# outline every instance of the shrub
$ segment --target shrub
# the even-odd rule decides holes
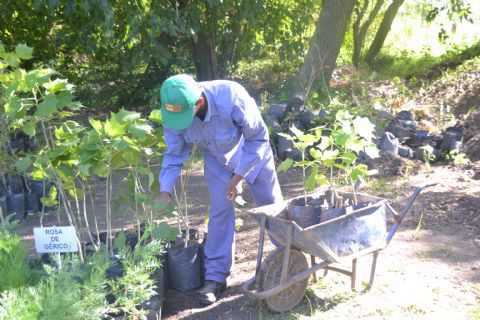
[[[28,249],[21,241],[21,239],[16,235],[6,231],[0,231],[0,293],[6,289],[17,288],[27,285],[29,278],[30,269],[27,263]]]

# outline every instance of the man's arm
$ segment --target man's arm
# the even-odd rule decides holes
[[[260,165],[265,154],[266,149],[269,145],[268,129],[262,118],[259,110],[253,98],[252,98],[245,92],[246,96],[237,98],[232,112],[232,118],[235,124],[241,128],[244,138],[243,152],[238,164],[234,171],[234,173],[244,178],[256,165]]]
[[[166,199],[166,193],[171,194],[184,162],[188,159],[189,151],[188,145],[185,142],[183,137],[179,132],[165,128],[164,131],[165,140],[167,147],[163,159],[159,177],[160,187],[160,196]]]

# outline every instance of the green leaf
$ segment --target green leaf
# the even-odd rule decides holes
[[[148,190],[152,190],[151,188],[156,179],[151,169],[147,167],[139,167],[138,170],[139,173],[147,176],[148,178]]]
[[[112,118],[106,120],[105,125],[105,132],[107,136],[115,138],[121,136],[125,134],[125,130],[124,125],[121,124],[116,121],[114,117],[110,117]]]
[[[334,139],[334,144],[338,145],[337,146],[343,147],[347,144],[346,143],[350,137],[350,135],[345,133],[343,130],[334,130],[333,132],[332,130],[330,137]]]
[[[32,161],[31,156],[26,156],[22,158],[20,158],[18,159],[15,164],[16,169],[21,173],[26,171],[30,166],[32,163]]]
[[[132,111],[128,111],[124,109],[121,109],[115,116],[116,120],[120,123],[133,122],[140,119],[141,115],[140,113]]]
[[[83,198],[84,194],[84,191],[81,189],[72,188],[68,189],[68,192],[71,197],[81,199],[79,198]]]
[[[113,170],[121,168],[127,164],[127,163],[124,158],[124,153],[120,152],[117,152],[111,157],[110,164],[111,169]]]
[[[138,164],[142,161],[141,154],[140,152],[134,149],[131,148],[123,152],[123,157],[126,162],[131,165]]]
[[[11,117],[13,117],[21,110],[22,106],[22,104],[20,99],[18,96],[14,96],[10,98],[9,102],[4,105],[5,110],[5,114]]]
[[[44,98],[42,102],[38,105],[38,109],[35,113],[35,115],[42,117],[43,116],[47,116],[51,115],[57,111],[57,99],[55,95],[49,94],[44,97]]]
[[[43,84],[43,87],[47,89],[48,90],[50,94],[55,94],[58,92],[62,91],[67,90],[67,86],[68,82],[66,79],[61,79],[59,78],[52,81],[47,82]]]
[[[38,167],[33,170],[31,175],[33,180],[37,181],[41,181],[47,179],[48,177],[48,176],[45,171],[40,167]]]
[[[22,129],[27,135],[31,137],[35,136],[36,132],[36,122],[33,118],[31,121],[25,122],[25,123]]]
[[[158,109],[154,109],[150,114],[149,119],[154,122],[161,124],[163,123],[162,120],[161,111]]]
[[[315,178],[316,179],[316,183],[318,186],[329,185],[329,181],[327,177],[323,174],[317,174]]]
[[[33,48],[29,47],[25,44],[18,44],[15,49],[15,53],[17,54],[20,59],[27,60],[32,58]]]
[[[338,150],[326,150],[322,155],[322,161],[332,161],[336,160],[339,152]]]
[[[102,162],[99,162],[98,164],[93,167],[93,173],[101,177],[106,177],[108,173],[108,168],[106,164]]]
[[[350,175],[349,174],[353,181],[355,181],[364,177],[368,175],[368,167],[364,164],[360,164],[351,169]]]
[[[132,124],[128,126],[128,128],[129,132],[135,137],[139,138],[140,139],[144,139],[148,133],[149,135],[153,130],[153,129],[150,125],[146,124]]]
[[[365,148],[366,142],[365,140],[361,140],[355,137],[351,137],[344,146],[346,150],[351,150],[355,152],[357,154]]]
[[[155,239],[163,239],[167,241],[172,241],[176,240],[177,237],[179,233],[178,234],[178,229],[172,227],[165,222],[163,222],[153,228],[152,233],[152,237]]]
[[[345,164],[349,165],[353,163],[354,163],[357,158],[357,155],[355,153],[351,152],[346,152],[342,154],[341,153],[340,157]]]
[[[50,77],[53,75],[58,74],[58,73],[51,69],[46,68],[48,69],[38,69],[32,70],[27,73],[25,77],[25,84],[27,91],[29,91],[34,88],[37,84],[40,85],[44,84],[46,82],[50,81]]]
[[[122,137],[122,140],[127,143],[124,148],[126,148],[128,144],[128,149],[129,148],[133,149],[140,152],[141,148],[139,148],[138,144],[139,143],[134,140],[125,135],[125,136]]]
[[[292,125],[291,129],[290,127],[290,132],[291,130],[293,134],[299,138],[305,134],[294,125]]]
[[[312,191],[315,189],[316,183],[317,170],[313,170],[316,168],[313,168],[313,169],[309,175],[305,182],[305,188],[309,191],[311,192]]]
[[[73,101],[69,103],[66,107],[69,109],[74,111],[79,110],[85,107],[79,102],[77,101]]]
[[[78,167],[80,172],[82,176],[87,177],[91,176],[90,175],[89,170],[92,165],[90,164],[80,164]]]
[[[48,197],[44,197],[40,199],[42,203],[43,204],[48,207],[50,207],[54,206],[58,204],[57,195],[57,188],[54,186],[53,185],[50,189]]]
[[[278,167],[277,169],[277,173],[279,173],[287,170],[293,165],[294,161],[292,159],[288,158],[282,162]]]
[[[101,121],[91,118],[90,117],[89,121],[92,126],[96,132],[97,132],[100,136],[103,130],[103,125]]]
[[[58,93],[57,96],[59,108],[62,108],[67,106],[72,102],[74,97],[72,93],[70,91],[66,90],[65,90]]]
[[[320,161],[322,157],[323,152],[315,148],[313,148],[309,150],[310,154],[315,160],[319,160]]]
[[[374,139],[374,134],[375,126],[371,123],[369,119],[365,117],[357,117],[353,120],[354,130],[355,132],[362,137],[368,141],[372,141],[373,137]]]
[[[63,181],[68,182],[72,182],[75,177],[74,171],[73,171],[72,167],[69,166],[64,164],[60,164],[57,169],[60,177],[61,177]]]
[[[4,56],[4,61],[10,66],[14,68],[18,67],[20,63],[20,59],[17,54],[13,53],[5,53]]]
[[[120,251],[124,249],[126,245],[126,235],[124,231],[122,231],[118,233],[114,240],[113,244],[113,248],[118,250]]]
[[[320,142],[316,147],[317,148],[320,150],[324,151],[326,149],[331,145],[332,141],[332,139],[331,138],[326,136],[322,136]]]
[[[346,110],[338,110],[335,116],[336,120],[340,122],[351,119],[354,117]]]

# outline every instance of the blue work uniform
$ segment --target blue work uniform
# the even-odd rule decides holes
[[[208,109],[203,121],[196,116],[189,128],[179,131],[165,128],[164,134],[167,146],[160,174],[160,191],[171,192],[180,173],[182,165],[188,158],[190,151],[189,144],[197,144],[201,147],[204,160],[204,176],[210,192],[210,203],[207,241],[205,247],[205,279],[224,283],[232,265],[232,247],[234,243],[235,223],[234,203],[226,197],[228,183],[234,174],[242,176],[247,183],[257,206],[261,206],[283,201],[279,183],[277,178],[272,151],[269,142],[269,133],[254,99],[250,97],[245,88],[236,82],[224,80],[198,82],[208,103]]]

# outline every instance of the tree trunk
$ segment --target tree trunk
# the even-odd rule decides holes
[[[365,56],[365,61],[371,68],[374,61],[381,49],[390,30],[395,17],[401,5],[403,4],[404,0],[393,0],[389,7],[387,9],[371,45]]]
[[[206,7],[207,22],[202,31],[198,33],[196,39],[193,40],[192,49],[197,76],[199,81],[202,81],[218,79],[218,68],[216,52],[216,40],[217,20],[215,6],[211,7],[208,3]]]
[[[215,43],[215,36],[214,32],[210,32],[207,34],[201,33],[197,33],[197,37],[196,41],[193,41],[192,47],[192,52],[196,69],[197,76],[199,81],[213,80],[218,78],[218,69],[216,56]]]
[[[360,60],[361,55],[364,45],[367,32],[384,3],[384,0],[377,0],[374,7],[370,13],[366,21],[362,24],[363,17],[364,17],[369,5],[369,0],[365,0],[363,6],[356,11],[356,18],[353,25],[353,38],[354,46],[352,58],[352,62],[355,67],[358,67]]]
[[[336,65],[336,60],[340,50],[353,10],[356,0],[325,0],[323,6],[320,16],[317,22],[314,34],[310,42],[310,46],[306,57],[304,63],[300,69],[294,84],[294,95],[299,95],[307,98],[311,89],[320,86],[328,86],[333,71]]]

